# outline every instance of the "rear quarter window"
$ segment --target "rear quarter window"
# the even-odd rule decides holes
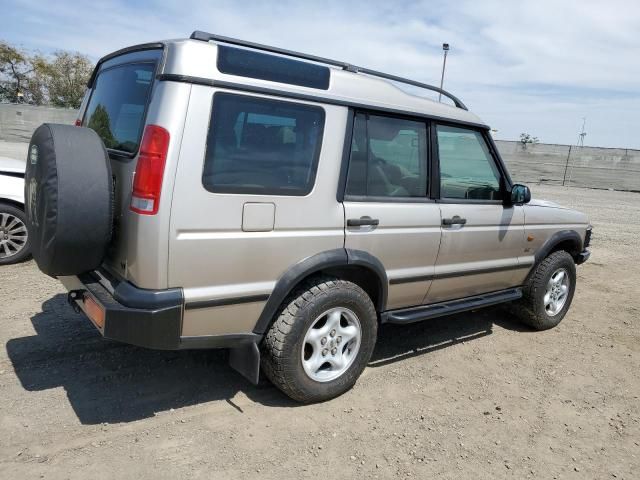
[[[328,90],[330,81],[330,71],[328,67],[315,64],[257,52],[224,46],[219,46],[217,65],[220,72],[234,75],[302,86],[312,88]]]
[[[270,99],[223,93],[216,93],[214,97],[202,179],[205,189],[217,193],[237,193],[271,195],[306,195],[312,190],[315,179],[325,118],[324,110],[320,107]]]
[[[144,123],[144,116],[150,93],[156,67],[156,63],[130,63],[109,68],[99,72],[94,83],[83,125],[93,129],[101,138],[108,149],[114,150],[130,154],[137,152]]]

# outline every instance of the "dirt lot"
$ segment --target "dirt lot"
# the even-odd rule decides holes
[[[383,327],[372,363],[351,392],[329,403],[300,407],[290,401],[267,383],[254,388],[226,366],[224,351],[154,352],[103,340],[89,323],[66,306],[61,285],[39,273],[32,262],[0,269],[0,336],[5,347],[0,353],[0,479],[44,478],[209,478],[411,478],[640,478],[640,332],[640,194],[534,186],[534,194],[588,211],[595,226],[591,261],[579,268],[579,285],[571,312],[556,330],[538,333],[519,326],[504,309],[496,308],[404,327]]]

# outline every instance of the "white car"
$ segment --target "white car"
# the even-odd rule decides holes
[[[24,202],[24,185],[25,161],[0,156],[0,265],[17,263],[26,259],[30,253],[30,244],[25,221]]]

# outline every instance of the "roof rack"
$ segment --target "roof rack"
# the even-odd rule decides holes
[[[190,37],[191,39],[208,42],[215,41],[288,56],[339,67],[347,71],[355,73],[361,73],[398,82],[433,91],[441,94],[452,100],[456,107],[464,110],[468,110],[462,101],[452,94],[435,86],[409,79],[353,65],[345,62],[275,47],[228,37],[218,35],[200,31],[194,31]]]

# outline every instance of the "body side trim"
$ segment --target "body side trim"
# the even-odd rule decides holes
[[[482,268],[460,271],[441,273],[435,273],[431,275],[423,275],[407,277],[391,278],[389,282],[391,285],[424,281],[430,280],[443,279],[469,275],[492,273],[511,270],[517,270],[530,267],[534,264],[532,260],[531,262],[521,263],[515,265],[511,265],[496,267]]]
[[[25,177],[25,173],[23,172],[9,171],[0,171],[0,176],[3,176],[16,178],[20,178],[24,179]]]
[[[216,307],[230,305],[247,303],[262,302],[268,300],[270,294],[265,294],[261,295],[253,295],[210,300],[193,301],[185,304],[185,310]]]

